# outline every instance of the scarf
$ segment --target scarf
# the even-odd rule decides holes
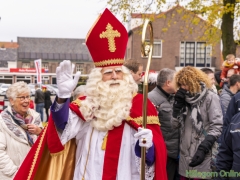
[[[186,94],[185,101],[190,105],[186,107],[182,117],[180,118],[180,122],[182,126],[181,126],[183,131],[184,129],[184,124],[183,120],[184,120],[189,110],[190,112],[190,119],[191,117],[193,127],[196,131],[199,136],[203,131],[203,121],[201,115],[200,107],[201,105],[204,101],[208,93],[208,89],[207,89],[205,84],[202,82],[200,82],[201,88],[201,92],[197,93],[193,95],[189,94],[191,93]]]
[[[24,117],[18,113],[12,108],[11,111],[12,109],[12,115],[14,116],[15,120],[17,120],[18,121],[20,125],[27,124],[31,124],[33,120],[33,118],[30,114],[26,114],[26,116]]]
[[[27,129],[27,125],[25,124],[29,124],[32,123],[33,119],[33,116],[29,114],[28,114],[24,117],[18,113],[12,108],[11,107],[12,115],[6,108],[2,114],[1,114],[4,121],[7,126],[16,136],[21,138],[27,140],[29,144],[31,147],[33,144],[33,139]],[[25,137],[22,133],[16,126],[16,125],[12,123],[12,120],[19,126],[24,130],[27,136],[27,139]]]
[[[17,124],[23,128],[27,136],[29,145],[32,146],[34,144],[33,139],[28,131],[27,125],[25,124],[29,124],[32,123],[33,118],[30,114],[26,114],[26,116],[25,117],[16,112],[12,107],[12,114],[13,112],[12,118],[16,124]]]
[[[222,65],[224,67],[229,68],[233,68],[234,64],[230,64],[225,60]]]

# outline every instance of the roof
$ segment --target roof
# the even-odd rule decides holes
[[[45,53],[77,53],[75,54],[81,53],[88,52],[87,46],[85,44],[85,39],[78,39],[58,38],[43,38],[23,37],[18,37],[17,40],[18,38],[19,47],[18,52],[26,52]]]
[[[57,38],[44,38],[22,37],[18,37],[19,48],[18,49],[18,55],[19,59],[43,59],[58,60],[62,60],[67,59],[71,60],[92,61],[92,58],[85,43],[85,39],[79,39]]]
[[[15,49],[19,47],[20,46],[16,43],[18,42],[0,42],[0,48],[10,48]]]
[[[0,48],[0,61],[17,61],[17,49],[15,48],[16,49],[12,48],[14,49],[4,48]]]

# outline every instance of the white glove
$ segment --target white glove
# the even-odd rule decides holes
[[[138,128],[138,132],[134,134],[134,138],[135,137],[139,139],[139,146],[144,147],[146,147],[146,149],[150,149],[148,148],[152,147],[153,143],[152,141],[153,137],[152,132],[150,129],[144,129],[140,127]]]
[[[61,98],[67,98],[71,97],[71,94],[74,89],[76,86],[78,82],[78,80],[81,74],[81,72],[77,72],[73,80],[72,76],[73,78],[73,72],[72,68],[71,61],[67,60],[62,61],[60,64],[56,69],[57,84],[58,90],[58,97]]]
[[[239,66],[235,65],[234,64],[233,69],[238,69],[238,67]]]

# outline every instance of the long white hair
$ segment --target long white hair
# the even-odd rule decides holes
[[[132,104],[132,99],[134,94],[137,93],[138,87],[129,71],[126,67],[122,66],[123,80],[111,80],[105,81],[107,82],[102,81],[102,77],[101,68],[94,68],[89,75],[89,78],[87,82],[85,91],[87,96],[86,100],[83,101],[81,105],[80,110],[86,121],[91,121],[91,125],[95,128],[100,131],[105,131],[110,130],[121,125],[123,120],[127,118],[129,115]],[[113,83],[118,83],[121,85],[113,88],[109,86]]]

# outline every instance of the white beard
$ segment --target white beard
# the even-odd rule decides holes
[[[104,82],[100,81],[94,83],[90,81],[86,87],[86,92],[89,92],[86,99],[81,104],[80,110],[82,114],[86,121],[91,121],[91,125],[95,128],[100,131],[105,131],[110,130],[121,125],[123,120],[124,120],[129,116],[132,103],[133,94],[137,92],[137,86],[135,82],[130,78],[131,83],[129,83],[129,79],[121,80],[112,80]],[[109,86],[113,83],[119,83],[119,86]],[[94,85],[94,90],[93,88]]]

